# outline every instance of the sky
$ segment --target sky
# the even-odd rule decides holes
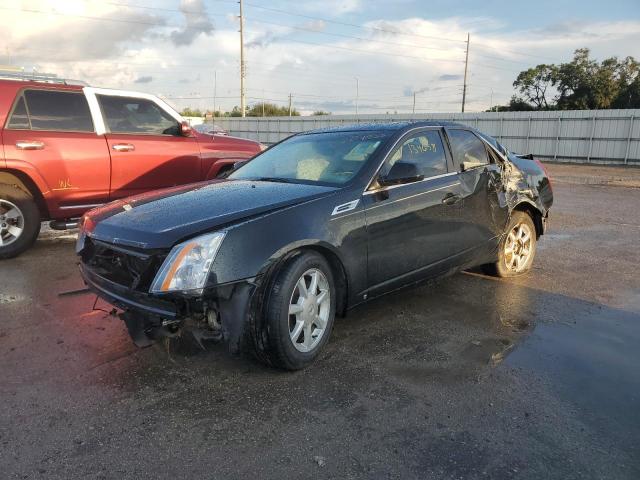
[[[569,62],[575,49],[588,46],[597,60],[611,56],[640,58],[640,0],[554,0],[522,1],[366,0],[244,0],[246,84],[249,105],[264,101],[286,106],[291,93],[293,107],[305,115],[317,110],[343,114],[366,113],[407,113],[413,111],[414,92],[416,113],[461,111],[466,37],[470,36],[466,111],[484,111],[492,105],[507,103],[514,92],[512,84],[519,72],[540,63]],[[237,0],[124,0],[102,1],[80,0],[0,0],[0,65],[81,80],[95,86],[136,90],[160,95],[176,107],[229,110],[240,103],[240,48]]]

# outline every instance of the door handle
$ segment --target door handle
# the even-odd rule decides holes
[[[19,141],[15,144],[17,149],[24,150],[42,150],[45,146],[44,142],[38,141]]]
[[[112,149],[119,152],[127,152],[135,150],[135,149],[134,145],[130,144],[112,144]]]
[[[459,195],[451,193],[447,193],[442,200],[442,203],[446,205],[452,205],[457,203],[462,199]]]

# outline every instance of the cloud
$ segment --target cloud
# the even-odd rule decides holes
[[[180,5],[180,10],[184,15],[186,24],[183,28],[171,32],[171,39],[176,46],[181,46],[190,45],[196,37],[203,33],[210,34],[214,31],[214,26],[208,16],[203,0],[181,0]]]
[[[321,0],[301,4],[302,9],[308,12],[316,13],[320,13],[327,15],[337,16],[362,10],[363,6],[363,2],[360,0]]]
[[[316,32],[320,32],[325,30],[326,28],[326,22],[320,19],[310,21],[302,25],[302,28]]]
[[[459,80],[463,79],[463,75],[455,74],[443,74],[438,77],[438,80],[444,81],[448,81]]]
[[[25,62],[45,59],[49,61],[91,60],[118,56],[126,43],[135,43],[143,40],[151,35],[151,30],[164,27],[165,22],[163,18],[149,13],[111,6],[95,2],[82,4],[80,9],[60,12],[59,2],[52,0],[38,2],[32,10],[26,12],[7,10],[0,15],[0,28],[3,32],[3,37],[0,41],[0,47],[11,51],[12,56]],[[113,22],[107,19],[118,19]]]
[[[359,80],[359,109],[361,113],[410,112],[416,90],[416,111],[459,111],[465,44],[466,34],[471,32],[467,111],[479,111],[488,108],[492,88],[494,104],[507,102],[513,93],[512,82],[520,71],[539,63],[568,61],[575,48],[587,46],[598,60],[612,55],[640,57],[640,21],[567,23],[528,29],[508,28],[488,32],[476,17],[443,17],[436,20],[413,8],[415,16],[396,20],[371,20],[363,26],[381,28],[395,33],[371,29],[344,32],[366,39],[362,40],[315,35],[307,40],[326,46],[305,44],[306,35],[288,27],[266,26],[248,21],[246,36],[247,92],[250,102],[263,97],[281,106],[287,106],[289,91],[293,94],[293,106],[302,112],[323,109],[338,114],[355,112],[356,76]],[[110,6],[105,2],[40,0],[36,9],[51,10],[40,5],[64,5],[66,16],[27,14],[8,10],[0,15],[0,64],[8,46],[14,66],[37,67],[39,72],[84,80],[93,85],[146,91],[165,96],[179,108],[188,107],[206,109],[213,107],[214,75],[216,70],[216,107],[229,110],[239,103],[238,31],[234,16],[222,17],[215,31],[205,12],[195,24],[192,12],[204,10],[204,2],[182,2],[182,13],[152,14],[138,9]],[[296,25],[319,31],[342,32],[341,28],[325,22],[310,22],[305,19]],[[126,20],[134,23],[88,20],[70,14]],[[300,5],[300,10],[316,8],[327,3],[311,0]],[[363,8],[364,2],[350,2],[348,8]],[[347,20],[358,24],[365,21],[354,15]],[[188,42],[188,47],[176,49],[177,42]],[[237,4],[219,13],[235,12]],[[365,12],[362,17],[370,20],[373,13]],[[336,14],[326,9],[323,18]],[[148,77],[153,79],[145,84],[140,81]],[[72,10],[79,4],[84,10]]]
[[[142,77],[138,77],[134,82],[134,83],[141,84],[151,83],[153,81],[153,77],[151,76],[140,76]]]

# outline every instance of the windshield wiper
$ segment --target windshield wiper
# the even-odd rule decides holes
[[[276,177],[257,177],[259,178],[254,178],[251,180],[258,181],[276,182],[283,183],[293,183],[291,179],[282,178]]]

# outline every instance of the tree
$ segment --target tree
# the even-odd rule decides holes
[[[289,116],[289,111],[288,107],[282,106],[278,106],[274,104],[270,103],[257,103],[248,109],[246,115],[253,117],[258,117],[263,116],[263,111],[265,116]],[[294,116],[298,116],[301,114],[293,108],[291,115]]]
[[[633,57],[626,57],[620,64],[618,72],[619,81],[621,85],[618,95],[612,104],[612,108],[640,108],[640,63],[636,61]]]
[[[569,62],[558,65],[540,65],[521,72],[513,84],[520,96],[513,96],[509,106],[509,110],[534,110],[555,109],[564,110],[626,108],[640,108],[640,64],[632,57],[627,57],[621,61],[616,57],[608,58],[599,63],[590,57],[590,51],[587,47],[575,50],[573,59]],[[550,97],[554,92],[556,97]]]
[[[538,110],[543,110],[548,109],[553,100],[551,96],[551,92],[557,73],[557,67],[554,65],[541,64],[522,72],[518,76],[513,85],[520,94],[524,96],[524,99],[520,99],[512,98],[511,104],[523,106],[527,103],[533,104],[534,108]]]
[[[331,112],[329,112],[321,110],[317,110],[312,113],[313,116],[318,116],[331,115]]]
[[[202,117],[203,113],[198,109],[192,109],[189,107],[187,107],[182,110],[181,115],[187,117]]]

